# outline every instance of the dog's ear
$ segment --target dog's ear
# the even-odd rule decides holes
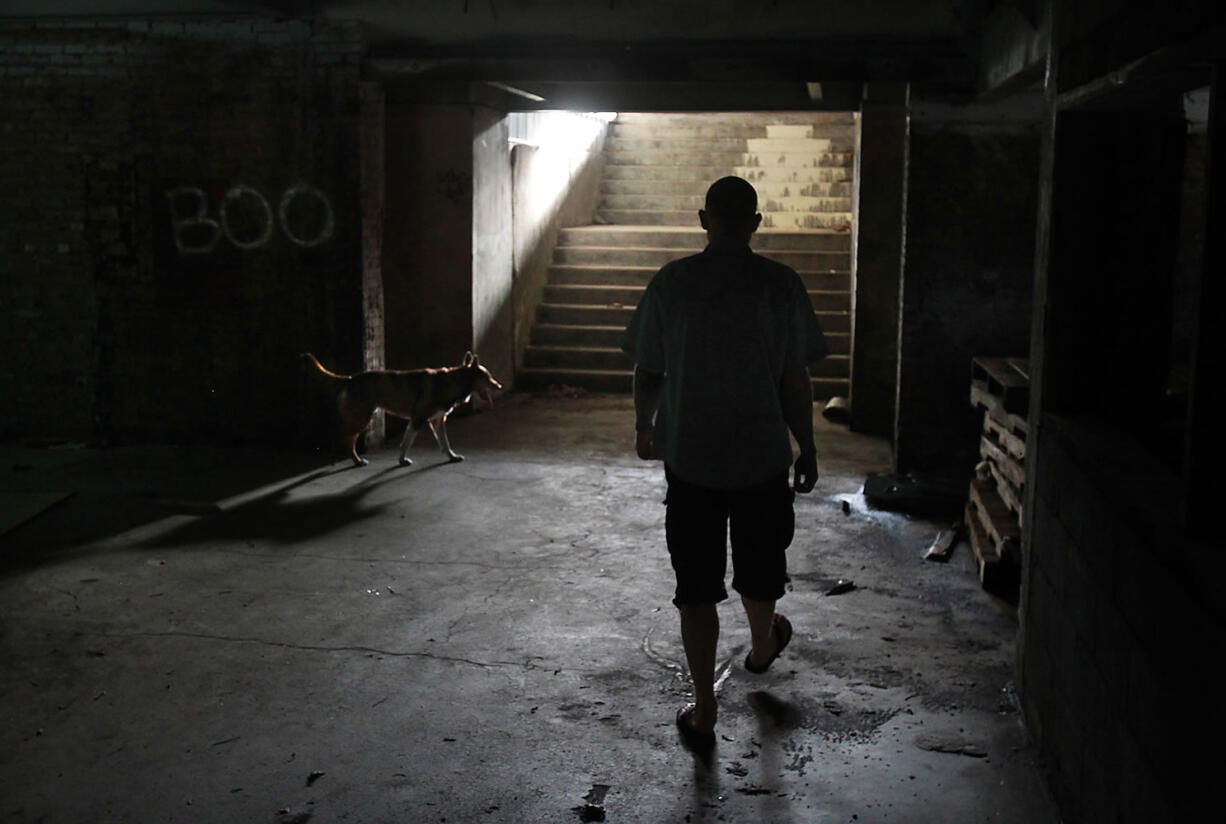
[[[462,360],[462,366],[467,367],[471,366],[475,361],[475,357],[471,351],[467,351],[464,356]]]

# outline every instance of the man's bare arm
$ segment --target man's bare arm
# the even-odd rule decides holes
[[[793,487],[797,492],[806,493],[812,490],[818,478],[816,451],[813,429],[813,403],[811,379],[807,369],[785,374],[780,382],[780,398],[783,415],[788,427],[800,448],[800,455],[795,462]]]
[[[636,419],[636,452],[641,459],[649,461],[652,457],[652,448],[655,416],[658,408],[663,382],[663,373],[649,371],[637,366],[634,373],[633,389]]]

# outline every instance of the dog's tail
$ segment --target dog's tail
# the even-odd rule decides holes
[[[305,352],[300,355],[303,361],[309,361],[319,372],[328,377],[344,380],[348,380],[349,376],[338,374],[330,371],[324,367],[312,353]]]

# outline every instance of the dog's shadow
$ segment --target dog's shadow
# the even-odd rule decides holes
[[[364,499],[383,484],[393,481],[404,481],[452,462],[442,461],[434,464],[405,466],[395,464],[369,474],[347,487],[334,493],[295,498],[290,494],[296,489],[327,477],[354,472],[369,472],[369,466],[342,465],[326,467],[262,495],[217,512],[198,517],[149,538],[140,545],[150,548],[181,547],[213,542],[242,541],[270,541],[276,543],[291,544],[322,537],[358,523],[383,516],[392,502],[369,504]]]

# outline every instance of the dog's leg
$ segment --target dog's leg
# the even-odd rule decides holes
[[[368,464],[368,460],[363,457],[359,456],[356,450],[356,442],[362,431],[351,434],[342,436],[342,441],[347,444],[348,450],[355,466],[363,466]]]
[[[369,423],[370,418],[373,413],[373,407],[369,407],[355,401],[350,397],[349,390],[345,389],[340,392],[337,398],[337,405],[341,432],[340,439],[342,444],[348,448],[348,452],[353,461],[355,466],[363,466],[369,464],[366,459],[358,455],[356,448],[356,442]]]
[[[402,439],[399,464],[403,466],[407,466],[412,464],[411,459],[407,458],[407,451],[412,445],[420,428],[420,424],[415,420],[411,419],[406,422],[406,428]]]
[[[434,418],[429,421],[430,428],[441,451],[448,456],[450,462],[459,462],[464,460],[463,456],[456,453],[451,449],[448,439],[446,429],[446,415],[442,414]]]

